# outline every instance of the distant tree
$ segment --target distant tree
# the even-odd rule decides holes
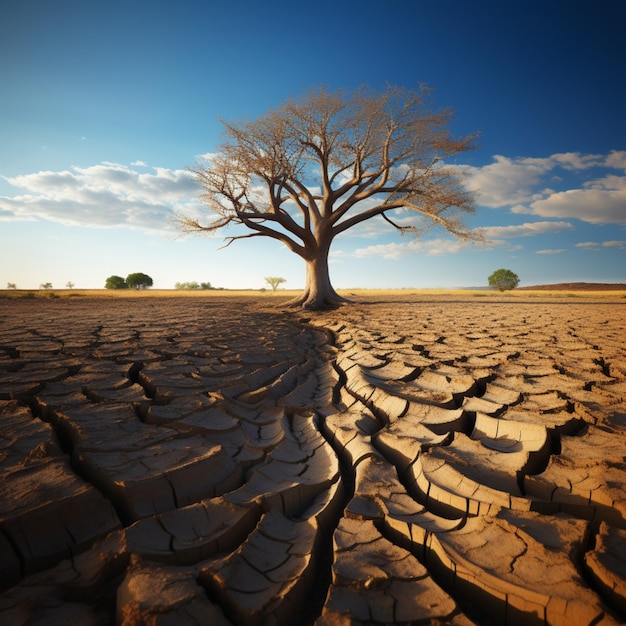
[[[502,292],[507,290],[511,290],[517,287],[520,281],[519,277],[515,273],[508,269],[498,269],[488,277],[488,282],[491,287]]]
[[[397,232],[421,235],[434,225],[463,240],[479,240],[482,236],[464,225],[462,217],[474,211],[473,195],[463,183],[461,170],[454,165],[455,156],[473,148],[473,137],[454,137],[447,128],[452,111],[432,109],[427,86],[414,91],[391,86],[380,93],[364,88],[351,93],[332,92],[320,87],[297,99],[291,99],[254,120],[225,123],[225,141],[212,156],[192,169],[204,190],[202,197],[213,217],[204,221],[192,216],[178,215],[178,228],[187,233],[211,233],[230,226],[245,227],[226,238],[227,246],[236,240],[269,236],[303,259],[306,267],[305,291],[289,304],[314,310],[347,302],[331,285],[328,262],[331,246],[336,237],[370,219],[379,219]]]
[[[279,285],[287,281],[285,279],[281,277],[270,277],[272,276],[264,278],[266,279],[265,280],[272,288],[275,292]]]
[[[128,287],[127,283],[123,277],[115,275],[112,275],[106,279],[105,286],[106,289],[124,289]]]
[[[7,285],[7,289],[17,289],[17,285],[14,283],[8,282]]]
[[[199,283],[195,281],[189,282],[179,282],[175,283],[175,289],[180,290],[198,290],[196,289],[209,290],[214,289],[210,282],[203,282]]]
[[[71,290],[74,287],[74,283],[72,281],[68,281],[66,284],[66,287]]]
[[[179,282],[175,283],[175,289],[180,290],[195,290],[200,289],[200,285],[195,281],[191,281],[193,282]]]
[[[144,289],[153,286],[153,279],[146,274],[138,272],[139,273],[133,273],[128,275],[126,279],[126,283],[129,288]]]
[[[40,284],[40,289],[47,290],[49,290],[53,288],[53,287],[52,283],[48,282]]]

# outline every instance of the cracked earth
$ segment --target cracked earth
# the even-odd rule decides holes
[[[482,300],[469,297],[380,297],[321,314],[282,311],[266,298],[215,298],[0,300],[0,624],[175,625],[519,624],[591,625],[623,623],[626,615],[626,301]]]

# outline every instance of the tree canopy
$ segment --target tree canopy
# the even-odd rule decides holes
[[[265,278],[265,282],[266,282],[271,286],[273,291],[276,291],[279,285],[286,282],[286,279],[282,277],[278,277],[270,276]]]
[[[226,236],[226,246],[239,239],[266,237],[276,239],[304,260],[306,267],[306,288],[292,303],[310,308],[332,306],[345,301],[331,286],[327,257],[336,236],[367,220],[375,218],[384,220],[386,227],[419,236],[432,226],[439,226],[455,236],[468,240],[481,238],[464,225],[462,218],[474,210],[472,194],[463,186],[461,174],[448,160],[473,147],[473,137],[454,138],[447,129],[451,110],[433,111],[430,102],[430,89],[426,87],[413,91],[391,86],[381,93],[364,88],[348,93],[318,88],[285,103],[252,121],[225,122],[224,141],[216,152],[192,168],[204,190],[202,197],[214,218],[206,220],[195,216],[178,215],[178,227],[186,233],[211,233],[229,226],[246,228]]]
[[[122,276],[112,275],[107,278],[105,282],[105,289],[124,289],[128,287],[125,280]]]
[[[125,282],[129,288],[144,289],[153,286],[153,279],[145,273],[138,272],[136,273],[132,273],[128,275]]]
[[[519,277],[513,272],[511,270],[502,268],[495,271],[488,277],[488,282],[491,287],[500,291],[511,290],[516,288],[520,281]]]

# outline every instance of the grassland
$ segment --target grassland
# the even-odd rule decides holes
[[[443,297],[492,299],[498,301],[505,299],[524,300],[530,298],[557,299],[568,298],[610,298],[614,299],[626,298],[626,289],[606,289],[598,288],[572,289],[556,287],[552,289],[544,287],[519,289],[503,292],[486,289],[455,289],[433,288],[415,289],[411,288],[401,289],[337,289],[339,294],[349,299],[372,298],[384,298],[423,297],[430,298]],[[274,292],[270,290],[236,289],[190,290],[160,289],[137,290],[131,289],[118,290],[96,289],[65,289],[37,290],[5,289],[0,291],[0,298],[38,299],[69,298],[111,298],[115,299],[172,298],[227,298],[254,297],[271,301],[272,297],[279,301],[295,297],[302,291],[298,289],[281,289]]]

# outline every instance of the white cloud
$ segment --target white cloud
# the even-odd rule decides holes
[[[557,222],[542,221],[540,222],[529,222],[517,225],[484,227],[479,229],[487,238],[513,238],[538,235],[548,233],[552,233],[561,232],[565,230],[573,230],[574,228],[570,223],[561,221]]]
[[[468,176],[467,186],[477,192],[479,204],[487,207],[494,208],[527,202],[533,198],[534,190],[541,181],[541,177],[553,167],[553,162],[548,158],[517,158],[513,159],[500,155],[494,155],[494,162],[482,167],[466,166],[462,168]]]
[[[602,155],[593,155],[569,152],[567,153],[558,153],[551,156],[550,159],[560,166],[567,170],[581,170],[604,165],[606,160]]]
[[[600,174],[599,169],[616,169],[626,171],[626,151],[613,151],[608,155],[573,153],[558,153],[546,158],[536,158],[522,157],[512,158],[496,155],[493,163],[480,167],[462,167],[468,177],[467,187],[477,192],[478,204],[490,208],[508,207],[513,214],[530,214],[548,218],[575,218],[592,224],[626,224],[626,175],[613,173]],[[575,173],[578,177],[582,171],[593,169],[596,176],[568,189],[555,190],[547,186],[547,182],[564,182],[553,171],[558,168]]]
[[[576,218],[591,224],[626,224],[626,186],[622,189],[601,189],[597,188],[583,189],[576,189],[555,193],[547,198],[530,203],[531,213],[542,217],[557,218]]]
[[[619,151],[613,150],[607,157],[605,162],[605,166],[616,169],[620,169],[626,171],[626,151]]]
[[[536,254],[547,255],[556,254],[560,254],[567,251],[565,250],[567,249],[546,249],[544,250],[538,250],[537,249]]]
[[[0,215],[7,215],[3,219],[20,220],[45,219],[71,225],[94,227],[129,227],[145,231],[164,231],[172,229],[170,221],[174,211],[195,213],[201,210],[199,185],[188,171],[163,168],[152,168],[147,172],[139,172],[131,166],[104,162],[97,165],[84,168],[75,167],[62,171],[43,171],[5,179],[11,185],[26,190],[24,194],[8,197],[0,197]],[[138,162],[135,167],[146,167]]]
[[[218,152],[205,152],[207,153],[203,153],[196,155],[196,158],[199,163],[203,161],[208,163],[212,163],[219,154]]]
[[[395,260],[417,254],[425,254],[431,256],[435,256],[458,253],[467,247],[466,243],[460,240],[442,239],[436,239],[425,241],[413,239],[407,242],[392,243],[373,245],[357,249],[350,255],[357,258],[362,258],[374,256]]]
[[[514,206],[510,209],[512,213],[517,214],[527,214],[531,213],[530,209],[527,206],[519,204]]]
[[[626,249],[626,240],[613,240],[609,241],[605,241],[601,243],[595,242],[581,242],[574,245],[584,249],[594,250],[598,250],[602,247],[611,248]]]

